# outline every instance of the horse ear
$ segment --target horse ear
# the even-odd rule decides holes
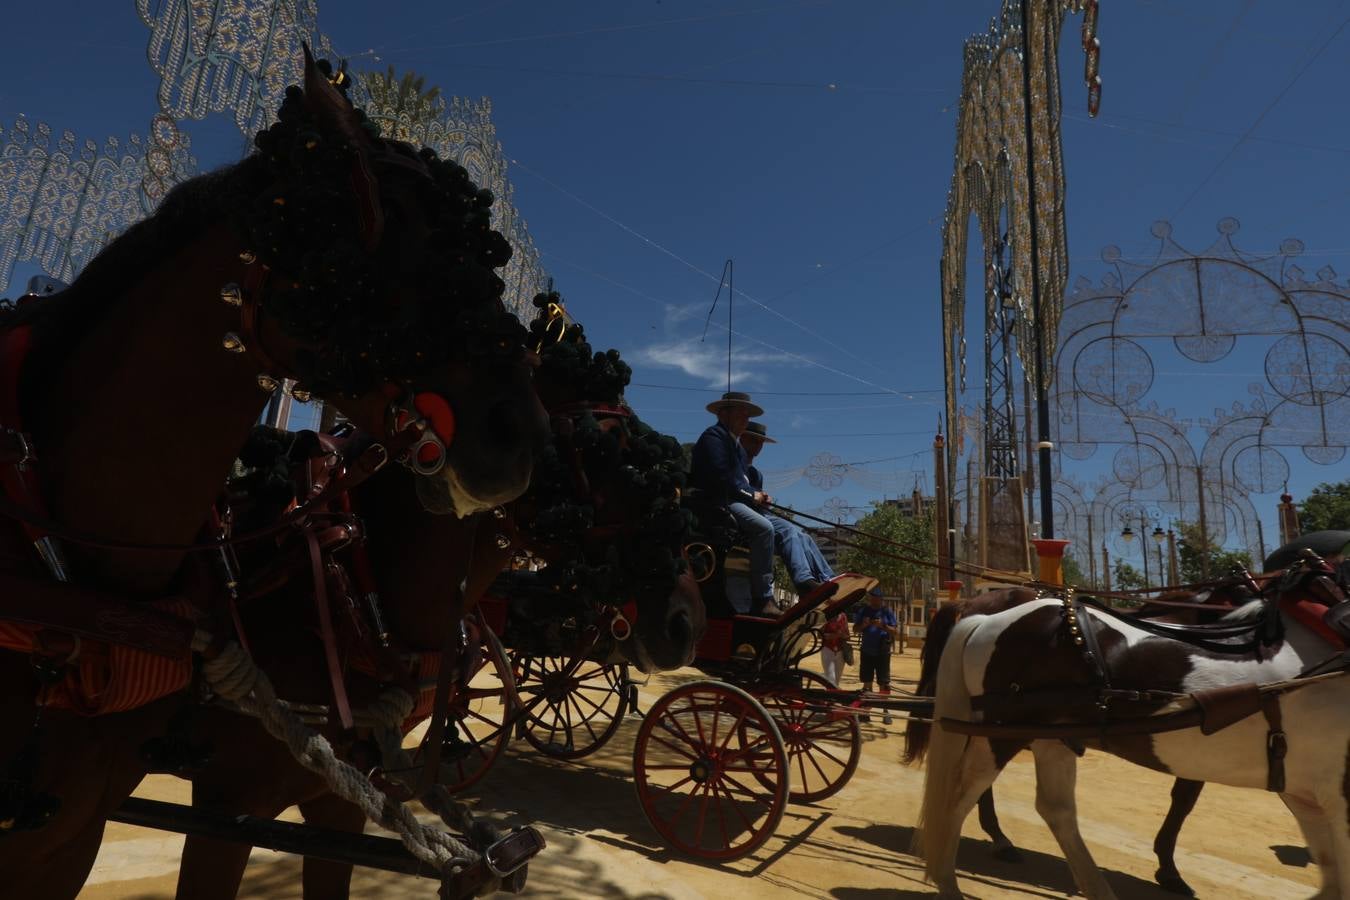
[[[349,177],[354,195],[357,201],[363,244],[368,251],[374,250],[382,237],[384,222],[378,184],[368,157],[375,141],[364,128],[354,108],[338,88],[334,86],[317,66],[307,43],[302,45],[304,57],[304,94],[306,107],[314,117],[320,131],[335,134],[347,141],[356,151]]]

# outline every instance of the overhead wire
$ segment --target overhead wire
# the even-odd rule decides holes
[[[576,77],[605,80],[628,80],[724,87],[753,88],[795,89],[829,93],[850,92],[892,95],[927,95],[948,93],[942,88],[898,87],[863,85],[835,82],[794,82],[790,81],[693,77],[677,74],[612,72],[513,65],[487,64],[456,61],[446,61],[438,64],[449,67],[491,71],[506,71],[566,77]]]
[[[680,256],[668,248],[641,233],[585,200],[576,194],[516,159],[512,158],[509,163],[515,165],[650,247],[713,282],[720,281],[717,276]],[[738,294],[753,304],[767,311],[819,341],[851,357],[852,351],[836,343],[743,291],[738,289]],[[899,393],[858,376],[835,369],[834,372],[864,384],[893,393]],[[874,363],[864,359],[867,364],[881,371]]]
[[[898,396],[901,392],[875,383],[859,376],[836,368],[738,331],[731,329],[727,329],[738,338],[754,343],[780,354],[847,379],[878,389],[879,393]],[[562,258],[553,252],[545,251],[541,256],[553,259],[603,281],[614,285],[668,309],[670,304],[603,274],[592,271],[581,265]],[[694,313],[676,309],[677,318],[690,318]],[[714,320],[713,325],[720,328],[728,327]]]
[[[834,396],[843,397],[866,396],[893,396],[897,394],[945,393],[944,388],[932,388],[930,389],[916,389],[893,391],[842,391],[838,392],[824,391],[755,391],[756,396]],[[715,394],[716,389],[640,382],[631,382],[633,386],[649,388]]]
[[[835,0],[803,0],[793,4],[779,4],[740,10],[727,10],[703,15],[635,23],[624,23],[585,29],[477,41],[461,42],[415,47],[393,48],[389,52],[405,55],[435,50],[459,49],[519,43],[640,30],[672,25],[686,24],[751,15],[764,12],[779,12],[803,8],[830,5]]]
[[[1350,23],[1350,17],[1346,17],[1340,24],[1304,62],[1271,102],[1266,105],[1247,129],[1193,190],[1187,196],[1169,218],[1175,219],[1236,153],[1267,117],[1278,105],[1308,70],[1336,40]]]

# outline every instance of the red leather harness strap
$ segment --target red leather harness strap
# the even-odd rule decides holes
[[[343,729],[351,729],[353,722],[349,699],[346,691],[345,678],[338,652],[336,635],[333,625],[327,590],[324,557],[313,529],[306,529],[304,535],[308,546],[313,580],[317,617],[335,703]]]

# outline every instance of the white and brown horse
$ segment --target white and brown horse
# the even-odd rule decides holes
[[[1199,645],[1163,635],[1164,628],[1053,598],[1024,603],[999,614],[964,618],[953,631],[939,668],[934,719],[939,723],[932,736],[916,849],[925,859],[927,873],[944,896],[960,896],[955,873],[955,856],[963,820],[1010,759],[1028,746],[1036,757],[1037,808],[1059,842],[1081,892],[1090,899],[1114,896],[1079,834],[1075,801],[1076,753],[1063,738],[1073,733],[1080,743],[1181,778],[1278,791],[1297,819],[1324,880],[1319,897],[1350,897],[1350,804],[1347,800],[1347,750],[1350,746],[1350,678],[1317,681],[1287,693],[1266,695],[1248,715],[1219,710],[1204,725],[1162,732],[1125,734],[1109,724],[1158,712],[1173,698],[1225,688],[1290,681],[1335,654],[1324,638],[1266,601],[1253,601],[1223,620],[1223,627],[1250,624],[1249,636],[1211,632]],[[962,732],[955,722],[995,723],[986,737]],[[1285,751],[1276,765],[1267,750],[1272,745]]]
[[[1025,587],[1011,587],[985,592],[974,597],[943,604],[929,624],[921,656],[921,674],[915,691],[921,696],[934,696],[944,649],[957,623],[968,616],[996,614],[1037,599],[1036,591]],[[1132,617],[1182,624],[1198,625],[1213,622],[1254,596],[1244,580],[1233,580],[1196,592],[1181,590],[1168,591],[1131,613]],[[1203,783],[1179,778],[1172,790],[1169,810],[1154,840],[1154,851],[1159,863],[1154,879],[1167,890],[1187,895],[1194,894],[1176,868],[1175,851],[1180,831],[1203,789]],[[980,796],[977,806],[980,825],[993,842],[993,854],[1001,860],[1020,862],[1022,857],[1018,849],[1000,828],[992,787]],[[926,756],[932,728],[927,719],[910,718],[906,726],[903,762],[907,765],[921,764]]]

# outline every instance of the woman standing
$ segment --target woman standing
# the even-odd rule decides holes
[[[843,668],[847,661],[845,657],[845,646],[849,640],[849,623],[846,615],[841,611],[822,626],[822,640],[821,657],[824,676],[834,688],[838,688]]]

